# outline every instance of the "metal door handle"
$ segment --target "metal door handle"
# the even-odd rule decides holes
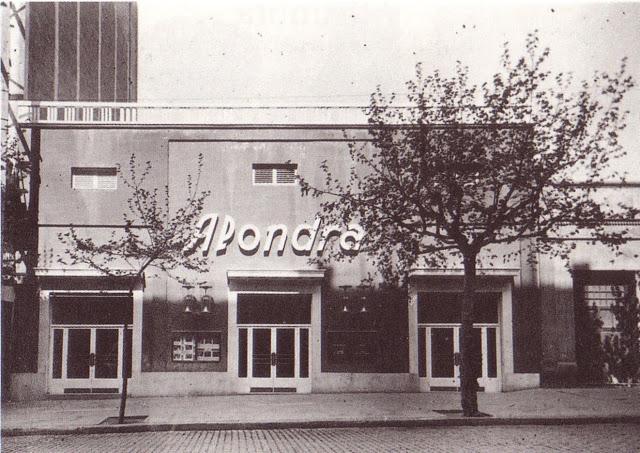
[[[88,362],[91,367],[95,366],[95,355],[94,353],[90,353],[88,357]]]
[[[275,366],[277,361],[276,353],[271,353],[271,366]]]

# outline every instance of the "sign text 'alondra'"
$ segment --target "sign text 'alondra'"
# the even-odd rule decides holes
[[[282,256],[289,238],[287,226],[283,224],[276,224],[268,226],[263,239],[262,233],[258,227],[252,224],[241,225],[236,234],[236,224],[233,217],[226,214],[221,222],[218,214],[212,213],[203,216],[196,226],[196,233],[188,249],[192,250],[199,248],[204,256],[208,256],[220,222],[220,227],[214,251],[215,255],[224,255],[235,238],[241,252],[246,255],[253,255],[261,249],[264,255],[268,256],[274,247],[278,256]],[[336,225],[328,225],[321,228],[321,219],[317,218],[312,225],[305,223],[298,225],[293,231],[290,237],[291,248],[296,255],[311,255],[315,244],[315,252],[321,256],[331,238],[339,237],[339,245],[342,252],[346,254],[353,254],[358,252],[364,235],[364,229],[358,224],[352,223],[347,226],[346,230]]]

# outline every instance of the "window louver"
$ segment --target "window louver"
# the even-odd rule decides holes
[[[295,168],[283,168],[281,169],[276,169],[276,182],[279,184],[295,184]]]
[[[254,183],[259,184],[273,184],[273,170],[269,168],[259,168],[255,169],[254,178]]]
[[[297,164],[262,164],[253,164],[253,183],[256,184],[281,185],[292,185],[297,183],[296,177],[297,173]]]

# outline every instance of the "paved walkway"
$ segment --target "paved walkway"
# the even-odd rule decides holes
[[[38,435],[6,437],[2,439],[2,453],[106,453],[206,453],[326,453],[401,453],[418,452],[455,453],[466,452],[481,453],[581,452],[614,452],[618,453],[637,452],[640,444],[640,432],[635,424],[609,424],[534,426],[483,426],[406,428],[401,427],[244,430],[175,431],[161,432],[109,433],[74,435]]]
[[[619,421],[640,422],[640,387],[586,389],[536,389],[504,393],[479,393],[480,410],[491,415],[490,418],[466,419],[457,414],[441,414],[436,410],[459,410],[459,394],[455,392],[407,393],[390,393],[243,395],[180,397],[128,398],[127,416],[146,415],[147,419],[140,424],[123,426],[99,425],[106,417],[118,415],[118,399],[88,400],[50,400],[2,404],[2,435],[78,432],[113,432],[191,429],[226,429],[290,427],[347,426],[407,426],[542,423],[550,424]]]

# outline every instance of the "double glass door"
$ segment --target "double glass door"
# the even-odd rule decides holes
[[[255,326],[240,329],[240,377],[246,377],[245,384],[249,392],[301,392],[310,391],[309,376],[309,328],[296,326],[277,327]]]
[[[425,325],[420,328],[425,330],[424,338],[426,353],[426,371],[429,387],[456,389],[460,387],[461,343],[460,333],[461,329],[460,325]],[[489,391],[497,391],[499,387],[498,371],[499,355],[498,327],[494,325],[475,325],[472,332],[474,366],[480,388]]]
[[[120,388],[120,380],[124,366],[121,352],[123,343],[123,328],[115,326],[52,326],[51,371],[51,393],[118,393]],[[131,330],[128,328],[129,364],[131,357]],[[129,376],[132,366],[128,366]]]

